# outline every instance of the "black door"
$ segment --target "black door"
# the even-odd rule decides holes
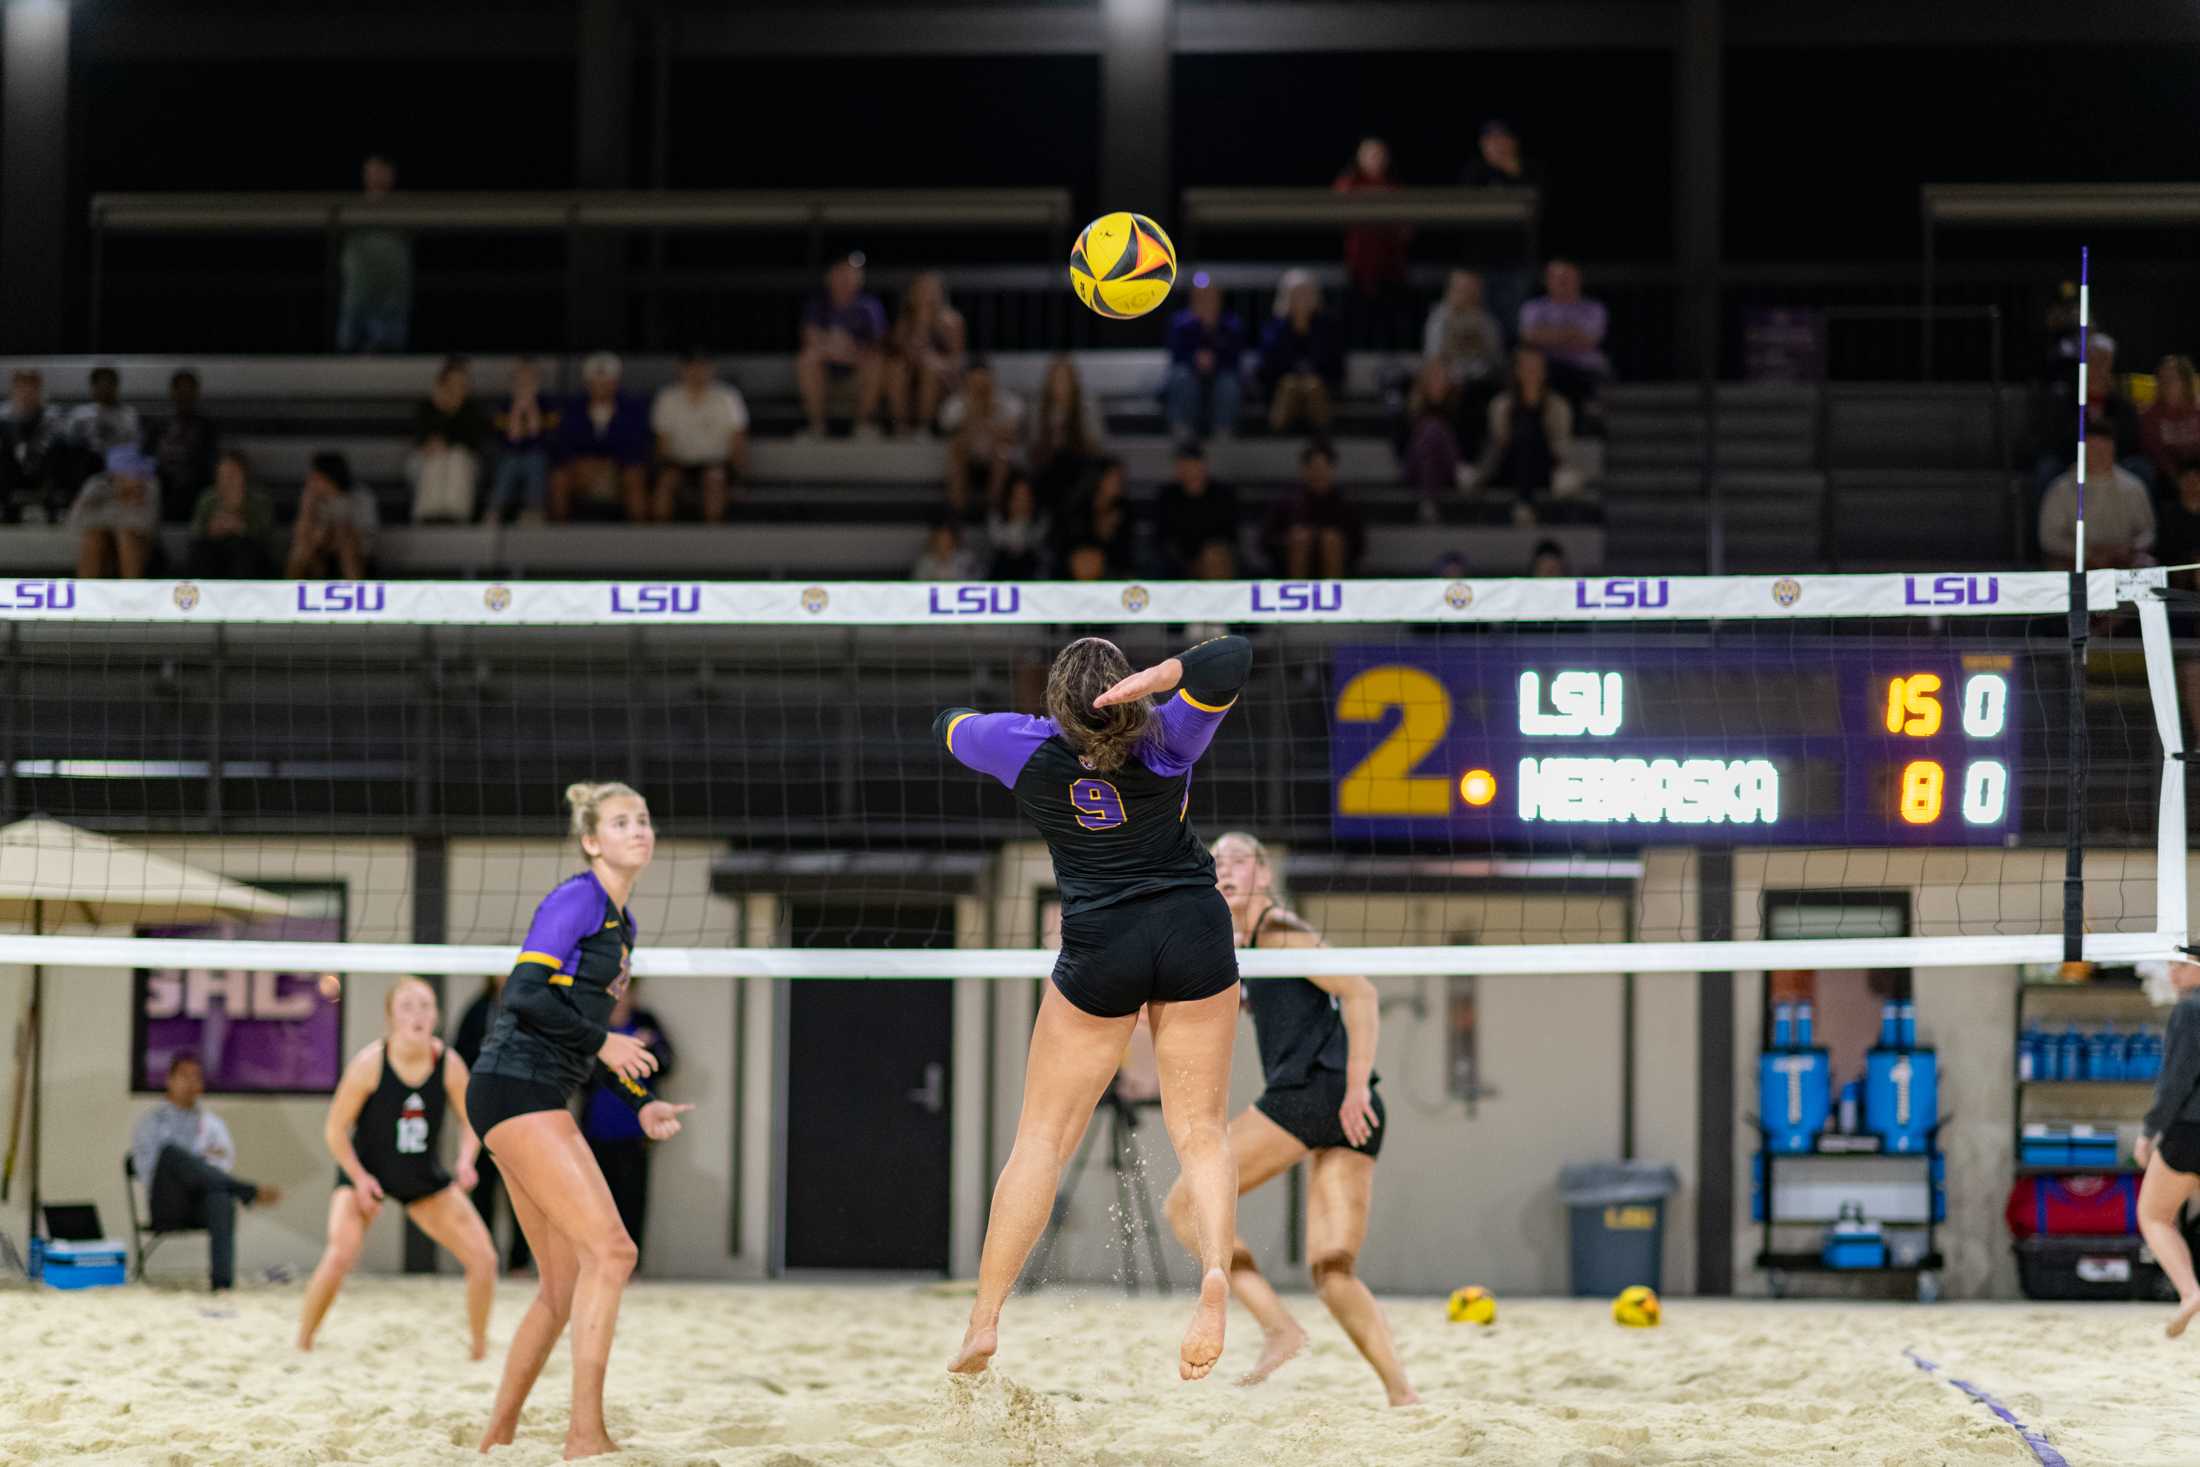
[[[785,1265],[792,1267],[945,1271],[949,1261],[952,987],[948,980],[801,980],[791,982],[788,1054]],[[892,907],[893,926],[865,925],[862,909],[795,903],[791,910],[795,947],[949,947],[953,936],[953,906],[940,903],[936,917],[901,900]]]

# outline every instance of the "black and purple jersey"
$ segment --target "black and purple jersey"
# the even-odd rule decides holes
[[[599,1069],[597,1054],[606,1039],[611,1012],[629,982],[631,953],[638,934],[633,918],[614,903],[593,872],[581,872],[558,886],[539,904],[472,1073],[549,1084],[571,1095]],[[602,1071],[621,1098],[637,1109],[652,1097],[647,1086]]]
[[[1103,773],[1087,767],[1050,718],[956,708],[943,711],[933,725],[947,752],[969,768],[993,777],[1009,788],[1048,844],[1065,919],[1172,888],[1214,885],[1213,859],[1188,822],[1191,774],[1247,677],[1252,649],[1242,637],[1213,639],[1182,655],[1185,669],[1180,689],[1156,710],[1143,745],[1118,769]]]

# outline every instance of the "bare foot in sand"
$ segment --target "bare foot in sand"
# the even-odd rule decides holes
[[[2200,1295],[2181,1301],[2177,1314],[2166,1327],[2166,1333],[2169,1338],[2179,1338],[2196,1316],[2200,1316]]]
[[[1306,1345],[1309,1336],[1294,1322],[1286,1330],[1265,1334],[1259,1360],[1237,1383],[1242,1387],[1249,1387],[1265,1381],[1279,1368],[1297,1355]]]
[[[617,1453],[619,1449],[606,1433],[587,1437],[568,1436],[562,1458],[568,1461]]]
[[[1408,1387],[1401,1391],[1389,1393],[1389,1403],[1393,1408],[1421,1404],[1421,1399],[1417,1392]]]
[[[1180,1345],[1180,1379],[1191,1380],[1206,1378],[1223,1352],[1229,1290],[1227,1274],[1220,1268],[1208,1270],[1202,1281],[1199,1304]]]
[[[470,1359],[476,1361],[482,1360],[486,1356],[488,1349],[486,1338],[472,1341],[470,1345]]]
[[[509,1445],[514,1442],[517,1428],[513,1425],[499,1427],[493,1423],[485,1432],[477,1450],[485,1455],[495,1447]]]
[[[984,1372],[998,1346],[997,1323],[980,1324],[973,1320],[957,1354],[948,1367],[950,1373],[972,1375]]]

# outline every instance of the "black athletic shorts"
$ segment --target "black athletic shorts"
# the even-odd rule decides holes
[[[1316,1068],[1304,1085],[1266,1089],[1255,1102],[1255,1108],[1311,1150],[1338,1148],[1358,1151],[1372,1158],[1380,1154],[1388,1119],[1378,1084],[1371,1087],[1371,1107],[1379,1121],[1364,1147],[1355,1147],[1345,1138],[1339,1114],[1346,1091],[1346,1076],[1340,1071]]]
[[[469,1078],[466,1099],[467,1119],[486,1146],[489,1133],[502,1121],[525,1114],[570,1108],[568,1097],[560,1087],[543,1082],[477,1072]]]
[[[2157,1149],[2165,1165],[2175,1171],[2190,1175],[2200,1175],[2200,1122],[2176,1121],[2168,1125],[2157,1140]]]
[[[1238,982],[1235,936],[1227,902],[1214,886],[1180,887],[1064,919],[1060,952],[1051,977],[1063,996],[1085,1013],[1109,1018],[1132,1015],[1149,1001],[1195,1001],[1224,992]]]
[[[406,1207],[434,1196],[450,1186],[453,1179],[438,1168],[431,1179],[423,1179],[424,1190],[414,1190],[407,1194],[383,1184],[385,1199]],[[338,1168],[334,1185],[338,1188],[349,1188],[354,1186],[350,1176]],[[433,1185],[426,1185],[427,1180],[433,1180]]]

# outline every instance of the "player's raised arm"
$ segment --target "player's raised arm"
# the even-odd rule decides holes
[[[1167,774],[1187,769],[1203,755],[1221,721],[1247,681],[1252,658],[1251,644],[1243,637],[1232,635],[1207,640],[1118,684],[1100,697],[1099,706],[1148,693],[1177,692],[1158,707],[1156,741],[1163,762],[1156,764],[1156,772]]]

